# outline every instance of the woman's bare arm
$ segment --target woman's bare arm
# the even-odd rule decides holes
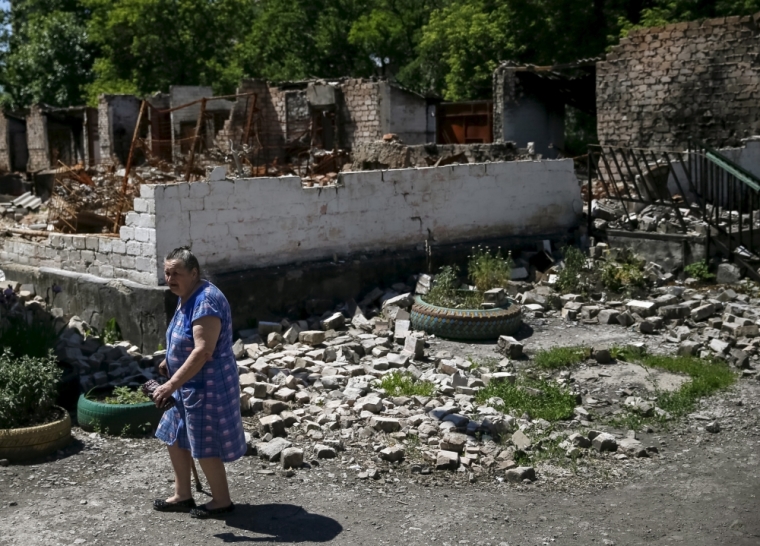
[[[221,321],[218,317],[206,316],[193,322],[193,335],[195,347],[179,370],[173,375],[167,383],[156,389],[153,399],[158,407],[162,407],[168,397],[196,375],[206,363],[211,360],[221,331]]]

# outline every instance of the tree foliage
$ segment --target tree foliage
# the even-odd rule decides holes
[[[168,90],[170,85],[212,85],[217,92],[231,92],[242,76],[281,81],[311,78],[386,76],[422,93],[436,93],[452,101],[490,97],[492,71],[503,60],[544,65],[599,55],[633,28],[718,16],[750,14],[760,10],[760,0],[109,0],[16,0],[5,17],[0,55],[5,103],[18,107],[41,101],[62,106],[94,100],[100,92],[148,94]]]

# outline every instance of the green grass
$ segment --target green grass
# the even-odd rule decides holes
[[[571,366],[580,363],[589,357],[590,351],[589,347],[576,346],[572,347],[556,347],[546,350],[539,350],[534,357],[534,361],[537,366],[546,369],[556,369]]]
[[[529,380],[524,378],[520,380],[513,385],[507,382],[492,383],[477,393],[477,403],[485,404],[490,397],[498,397],[504,401],[503,410],[517,417],[526,412],[534,419],[544,419],[550,422],[572,418],[576,404],[575,395],[558,385],[544,381]],[[531,394],[525,387],[542,390],[542,395]]]
[[[380,385],[389,396],[432,396],[435,392],[436,387],[432,382],[416,380],[410,373],[402,372],[391,372],[383,377]]]
[[[471,369],[484,368],[491,372],[493,372],[497,370],[500,359],[493,357],[481,357],[476,360],[474,357],[468,357],[468,361],[472,364]]]
[[[646,367],[659,369],[674,373],[686,375],[691,379],[685,383],[677,391],[657,391],[657,407],[668,412],[673,417],[680,417],[693,411],[700,399],[730,387],[736,380],[736,375],[724,362],[704,360],[694,357],[654,355],[646,354],[634,348],[622,348],[620,353],[626,356],[624,360],[637,362]],[[613,422],[618,425],[625,425],[634,429],[649,422],[658,421],[657,417],[644,417],[630,413],[613,418]]]

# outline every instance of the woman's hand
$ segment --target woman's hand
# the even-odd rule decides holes
[[[165,360],[160,363],[158,367],[158,371],[159,375],[169,378],[168,370],[168,367],[166,361],[167,360]]]
[[[154,392],[153,397],[153,401],[158,409],[164,408],[168,400],[177,389],[170,383],[172,382],[167,382],[157,388]]]

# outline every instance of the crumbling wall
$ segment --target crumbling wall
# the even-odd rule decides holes
[[[27,124],[24,118],[9,115],[5,117],[6,125],[7,143],[10,163],[9,166],[10,170],[17,172],[26,171],[29,158],[27,143]]]
[[[53,268],[71,272],[84,273],[107,279],[125,279],[145,285],[156,286],[158,277],[155,231],[151,226],[155,224],[155,217],[148,212],[148,204],[136,199],[135,208],[145,205],[143,212],[132,212],[127,215],[126,226],[122,227],[119,237],[99,235],[57,234],[50,234],[49,237],[30,240],[18,237],[11,237],[0,239],[0,270],[3,264],[11,264]]]
[[[528,144],[533,141],[535,152],[547,158],[556,158],[564,147],[564,123],[565,107],[561,97],[539,96],[533,91],[525,89],[514,67],[500,65],[494,73],[494,135],[496,142],[514,141],[519,148],[526,148]]]
[[[143,186],[143,198],[155,206],[156,253],[160,257],[177,246],[188,245],[202,258],[207,268],[216,271],[286,264],[360,252],[410,248],[432,241],[440,244],[517,235],[553,234],[577,226],[582,208],[579,186],[570,160],[557,161],[478,164],[434,168],[344,173],[339,186],[330,188],[304,188],[299,177],[240,179],[233,181],[185,183],[169,185]]]
[[[434,164],[439,160],[450,160],[463,154],[463,158],[457,160],[456,163],[479,163],[505,161],[512,161],[519,158],[517,149],[514,142],[507,142],[492,144],[429,144],[410,146],[403,143],[375,140],[377,141],[358,143],[351,153],[351,163],[343,170],[352,171],[359,171],[383,169],[395,169],[415,167],[426,167]]]
[[[4,114],[0,111],[0,171],[8,171],[12,170],[11,164],[10,149],[11,148],[8,120]]]
[[[690,138],[700,139],[714,146],[738,145],[742,137],[757,134],[760,129],[760,72],[757,61],[760,50],[759,13],[753,16],[720,18],[698,22],[682,23],[633,31],[609,52],[605,61],[597,64],[597,85],[598,135],[602,145],[614,145],[659,148],[685,147]]]
[[[98,102],[98,129],[100,153],[101,159],[109,161],[114,158],[118,164],[126,164],[141,104],[139,99],[131,95],[100,95]]]
[[[381,82],[376,82],[364,79],[350,79],[343,82],[341,86],[343,101],[340,110],[339,118],[342,125],[342,146],[351,150],[358,142],[375,140],[383,137],[383,130],[381,122],[382,98]]]
[[[428,120],[427,101],[422,97],[392,85],[388,85],[390,97],[390,115],[388,132],[397,134],[402,142],[411,145],[425,144],[429,142],[435,142],[435,134],[429,135],[428,130]]]
[[[50,161],[48,148],[47,129],[47,120],[39,105],[33,105],[27,117],[27,147],[29,156],[27,170],[31,172],[42,170],[50,167]]]

